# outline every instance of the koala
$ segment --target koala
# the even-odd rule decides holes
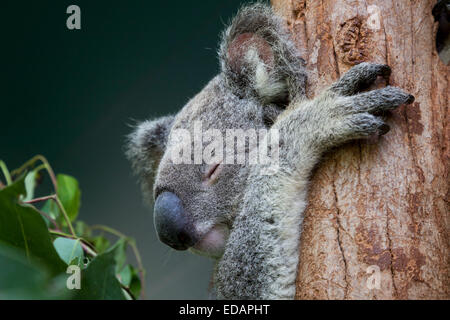
[[[348,141],[386,134],[390,127],[379,117],[382,113],[413,101],[414,97],[398,88],[389,86],[380,89],[365,91],[379,76],[388,77],[391,71],[387,65],[364,63],[354,66],[335,83],[312,99],[306,99],[305,92],[307,75],[305,65],[284,26],[282,19],[273,13],[270,7],[259,2],[240,9],[222,36],[218,54],[221,68],[220,73],[216,76],[176,114],[139,123],[128,137],[126,154],[140,180],[144,196],[150,202],[154,201],[154,222],[160,241],[177,250],[188,250],[216,259],[213,277],[215,296],[220,299],[293,299],[295,294],[295,282],[299,259],[299,245],[303,215],[307,202],[308,181],[313,170],[325,152]],[[195,124],[200,122],[204,130],[214,130],[225,135],[227,129],[275,130],[278,134],[278,168],[270,174],[265,174],[266,164],[231,164],[220,159],[208,163],[193,156],[187,157],[192,163],[174,163],[174,149],[184,145],[188,151],[196,148],[191,140],[182,141],[175,137],[175,133],[185,129],[186,134],[195,135]],[[259,137],[258,143],[268,142],[270,134]],[[253,149],[246,145],[243,152],[247,157]]]

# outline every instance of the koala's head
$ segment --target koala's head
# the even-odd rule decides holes
[[[140,178],[144,195],[147,200],[154,200],[154,218],[156,230],[161,241],[177,250],[191,249],[195,252],[220,258],[245,190],[249,165],[224,161],[226,142],[226,129],[268,129],[276,118],[293,99],[303,96],[306,78],[303,63],[283,26],[281,19],[273,14],[270,8],[261,4],[255,4],[241,9],[223,34],[219,52],[221,72],[208,83],[205,88],[186,104],[178,114],[140,123],[129,137],[127,155]],[[223,136],[223,144],[208,144],[207,132]],[[199,145],[198,132],[203,138],[203,147]],[[246,146],[244,153],[249,153],[250,147]],[[181,155],[184,161],[174,160]]]

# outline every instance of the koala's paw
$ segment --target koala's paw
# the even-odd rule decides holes
[[[362,138],[376,134],[383,135],[389,131],[389,127],[381,118],[377,116],[388,110],[392,110],[403,104],[409,104],[414,101],[414,97],[406,92],[398,88],[389,86],[384,88],[361,93],[359,91],[369,86],[376,80],[377,76],[389,77],[390,73],[390,68],[386,65],[366,63],[361,63],[348,71],[341,79],[331,86],[328,92],[334,101],[329,111],[334,119],[335,125],[331,127],[333,131],[331,135],[335,141],[330,141],[331,144],[337,144],[345,142],[349,140]]]

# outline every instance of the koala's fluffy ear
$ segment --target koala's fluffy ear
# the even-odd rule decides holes
[[[144,190],[144,194],[152,194],[152,189],[157,168],[166,148],[168,136],[172,127],[174,116],[171,115],[152,120],[145,121],[137,125],[135,129],[128,137],[126,154],[127,158],[131,161],[134,172],[139,176]]]
[[[306,72],[304,68],[304,63],[289,36],[281,18],[275,15],[269,6],[259,3],[244,7],[239,11],[223,34],[219,52],[221,67],[225,75],[226,81],[235,94],[242,97],[254,96],[264,103],[286,104],[298,96],[304,96],[305,92]]]

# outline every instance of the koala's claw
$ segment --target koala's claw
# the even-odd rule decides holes
[[[385,78],[389,77],[391,73],[391,69],[388,65],[363,62],[363,63],[357,65],[352,68],[342,76],[340,80],[339,80],[331,86],[330,90],[340,95],[348,96],[354,94],[358,92],[363,88],[367,87],[373,83],[379,75]]]
[[[383,135],[390,131],[390,127],[385,122],[378,117],[368,113],[363,113],[357,114],[349,118],[349,122],[347,123],[348,133],[345,135],[343,135],[343,142],[353,139],[364,138],[373,135]]]
[[[390,130],[390,126],[384,123],[379,127],[379,134],[382,135],[383,135],[389,132]]]
[[[415,97],[413,95],[409,94],[409,96],[406,102],[406,104],[410,104],[414,102],[415,101]]]
[[[335,146],[354,139],[359,139],[374,135],[384,135],[391,129],[382,119],[376,116],[386,111],[392,110],[403,104],[411,104],[414,100],[414,96],[397,87],[387,86],[383,88],[364,92],[360,92],[362,88],[369,86],[376,80],[378,76],[389,77],[391,70],[389,66],[381,64],[366,63],[362,63],[350,69],[340,80],[339,80],[331,86],[326,95],[335,102],[331,104],[326,104],[328,108],[324,108],[327,115],[323,118],[333,121],[333,125],[326,124],[322,126],[327,129],[327,134],[323,136],[323,141],[325,146]]]
[[[380,73],[382,76],[387,78],[388,77],[391,75],[391,68],[387,65],[379,65],[380,71],[381,71]]]
[[[350,113],[367,112],[377,114],[385,111],[392,110],[403,104],[411,104],[414,100],[414,96],[396,87],[388,86],[384,88],[362,93],[349,97],[345,97],[342,103],[350,108]]]

